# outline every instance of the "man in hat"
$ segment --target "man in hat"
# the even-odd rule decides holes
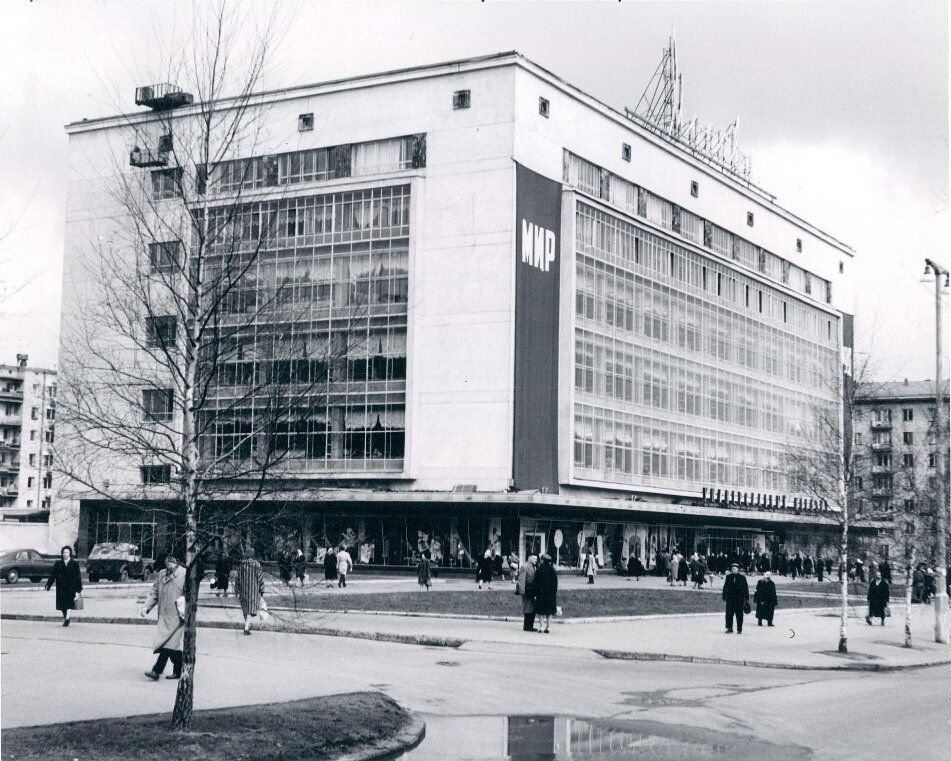
[[[722,597],[726,604],[725,614],[726,618],[726,633],[733,633],[733,618],[736,617],[737,634],[742,633],[744,614],[747,610],[749,605],[749,591],[746,578],[739,571],[739,565],[736,561],[730,565],[730,571],[723,584]]]
[[[168,661],[172,661],[173,671],[166,679],[180,679],[182,666],[185,572],[174,555],[170,552],[165,558],[165,569],[158,576],[140,613],[143,619],[153,607],[158,607],[158,626],[154,641],[155,645],[153,652],[157,654],[158,658],[150,671],[145,672],[145,676],[155,682],[159,679]]]
[[[518,577],[515,594],[520,595],[522,599],[523,625],[523,631],[533,631],[535,619],[534,586],[534,582],[538,560],[537,555],[530,555],[525,564],[520,567]]]

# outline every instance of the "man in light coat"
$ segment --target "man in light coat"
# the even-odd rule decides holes
[[[346,576],[353,567],[353,562],[349,553],[345,547],[341,547],[336,554],[338,582],[338,587],[346,587]]]
[[[158,576],[140,613],[143,618],[157,605],[158,615],[154,652],[159,656],[150,671],[145,672],[145,676],[155,682],[159,679],[168,661],[172,661],[173,671],[166,679],[179,679],[181,675],[182,663],[184,608],[184,588],[186,572],[170,552],[165,559],[165,570]]]
[[[534,601],[534,580],[538,559],[536,555],[530,555],[527,560],[519,569],[516,592],[521,598],[523,617],[523,631],[534,631],[535,612]]]

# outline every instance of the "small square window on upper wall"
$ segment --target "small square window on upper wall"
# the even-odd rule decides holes
[[[796,251],[801,254],[803,250],[803,246],[802,239],[797,238],[796,241]]]
[[[539,97],[539,105],[538,103],[539,114],[546,118],[548,118],[550,114],[550,107],[549,100],[543,97]]]
[[[314,129],[314,113],[305,113],[298,116],[298,132],[311,131]]]
[[[690,195],[696,199],[699,195],[699,183],[696,181],[691,181],[690,186]]]
[[[622,159],[627,162],[631,162],[632,150],[630,144],[622,143]]]
[[[465,90],[461,90],[453,92],[453,110],[468,109],[471,105],[471,91],[467,89]]]
[[[752,227],[754,226],[754,214],[751,212],[747,212],[746,218],[746,222],[747,226]]]

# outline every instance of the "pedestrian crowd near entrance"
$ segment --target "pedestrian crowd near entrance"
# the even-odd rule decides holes
[[[832,559],[803,553],[754,553],[739,550],[705,555],[695,552],[687,558],[675,548],[656,553],[652,569],[646,569],[638,556],[631,554],[625,567],[616,568],[617,573],[636,582],[646,575],[663,578],[669,587],[690,585],[697,591],[721,581],[726,633],[742,634],[746,616],[755,615],[758,626],[773,627],[779,602],[773,574],[822,581],[833,573]],[[472,577],[477,589],[493,590],[493,583],[509,585],[520,599],[523,631],[551,634],[551,619],[563,613],[558,601],[559,575],[556,562],[549,553],[531,553],[522,563],[516,550],[504,555],[488,548],[476,563]],[[153,650],[156,660],[144,676],[157,682],[170,662],[173,669],[166,679],[180,679],[182,671],[186,572],[178,557],[170,552],[155,560],[158,569],[140,614],[144,619],[155,609],[157,614]],[[240,605],[245,636],[271,618],[265,598],[265,572],[251,545],[242,544],[215,552],[213,578],[209,588],[216,597],[235,595]],[[319,562],[322,578],[312,578],[302,549],[284,551],[277,560],[278,577],[283,585],[302,589],[309,586],[344,589],[355,564],[346,546],[326,546]],[[870,626],[876,618],[882,626],[891,614],[889,606],[892,569],[888,561],[856,558],[846,566],[839,564],[838,578],[864,582],[868,576],[866,621]],[[70,625],[72,612],[84,609],[82,574],[71,547],[65,545],[51,572],[45,589],[56,587],[56,609],[62,614],[64,627]],[[935,571],[922,564],[905,570],[912,586],[912,603],[929,604],[935,593]],[[428,546],[419,555],[416,570],[419,589],[428,592],[438,571]],[[586,546],[576,571],[586,580],[585,587],[594,586],[600,571],[595,545]],[[752,596],[746,574],[759,573]],[[197,559],[200,582],[204,577],[204,559]]]

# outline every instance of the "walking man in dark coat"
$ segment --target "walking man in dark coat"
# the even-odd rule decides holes
[[[746,578],[739,571],[739,565],[736,561],[730,565],[730,572],[724,581],[722,592],[722,597],[725,602],[726,632],[733,633],[733,618],[736,617],[737,634],[742,633],[744,613],[749,609],[749,592]]]
[[[868,614],[866,617],[867,624],[872,625],[872,617],[877,617],[881,619],[881,626],[885,625],[886,610],[890,597],[890,592],[888,583],[882,579],[881,571],[877,569],[875,578],[870,581],[867,594],[868,606]]]
[[[769,627],[773,626],[773,617],[775,608],[778,603],[775,584],[771,578],[770,572],[766,570],[762,579],[758,581],[753,600],[756,604],[756,616],[758,621],[758,625],[761,626],[765,618]]]

